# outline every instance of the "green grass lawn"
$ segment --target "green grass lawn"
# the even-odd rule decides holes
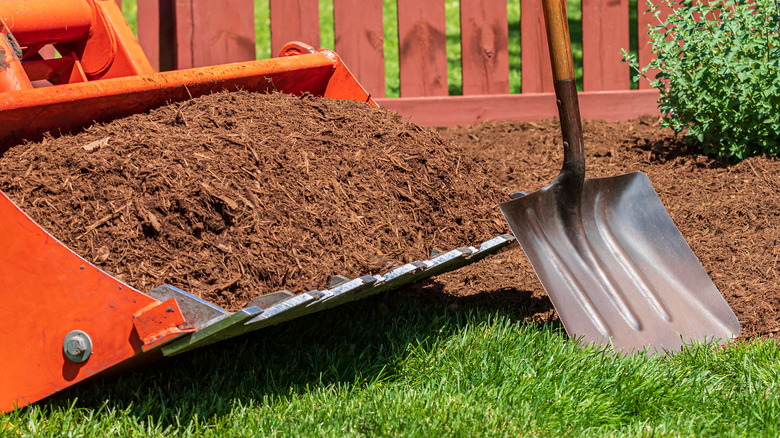
[[[386,84],[387,97],[398,97],[400,87],[399,80],[397,16],[396,0],[384,0],[384,37]],[[445,5],[446,19],[448,74],[449,91],[451,95],[462,95],[462,78],[460,52],[459,0],[448,0]],[[509,36],[508,46],[510,67],[510,93],[520,93],[521,89],[520,0],[507,0]],[[255,11],[256,53],[257,59],[264,59],[277,55],[271,53],[270,40],[270,19],[269,4],[267,0],[254,0]],[[578,80],[582,78],[582,34],[580,0],[568,0],[568,9],[572,46]],[[319,10],[322,47],[334,49],[333,0],[320,0]],[[630,52],[636,53],[637,42],[636,29],[636,8],[637,0],[629,0],[630,19]],[[122,0],[123,11],[132,27],[136,30],[136,16],[137,12],[135,0]]]
[[[113,379],[86,384],[0,418],[4,436],[396,436],[776,436],[780,430],[780,350],[775,342],[762,341],[725,348],[697,346],[673,358],[619,357],[575,346],[556,323],[533,325],[522,323],[522,313],[510,313],[498,309],[458,307],[458,301],[443,304],[394,292],[274,327],[244,338],[209,347]]]

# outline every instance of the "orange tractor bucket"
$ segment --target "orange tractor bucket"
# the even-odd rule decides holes
[[[499,236],[476,247],[464,247],[438,255],[432,259],[406,264],[382,275],[346,279],[335,287],[294,295],[284,291],[258,297],[238,312],[230,312],[174,287],[162,285],[144,294],[123,283],[72,252],[32,220],[0,191],[0,303],[0,345],[13,354],[6,355],[0,375],[0,411],[9,411],[36,401],[105,370],[134,364],[142,360],[172,355],[373,294],[396,288],[480,260],[514,241],[510,235]],[[286,45],[279,58],[159,73],[154,72],[114,0],[0,0],[0,153],[24,140],[37,141],[47,132],[53,135],[82,128],[96,121],[105,121],[141,112],[170,103],[222,90],[273,91],[359,101],[377,106],[334,51],[314,49],[300,42]],[[51,44],[60,56],[46,59],[39,52]]]

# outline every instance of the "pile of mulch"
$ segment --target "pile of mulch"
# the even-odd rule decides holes
[[[646,173],[670,215],[717,287],[735,312],[742,327],[741,338],[764,335],[780,338],[780,176],[780,159],[766,156],[750,158],[736,164],[707,157],[675,138],[671,130],[661,129],[657,118],[644,117],[633,121],[614,123],[586,121],[584,125],[587,177],[610,176],[637,170]],[[558,173],[562,160],[560,126],[554,119],[536,122],[486,122],[473,126],[439,129],[440,134],[486,165],[495,182],[508,193],[519,191],[532,192],[552,181]],[[516,248],[482,263],[439,278],[439,284],[425,285],[426,292],[446,297],[459,296],[456,305],[471,304],[504,308],[509,307],[531,313],[531,319],[538,320],[554,317],[552,306],[521,250]]]
[[[430,251],[474,244],[509,230],[496,206],[514,191],[532,192],[554,180],[562,160],[560,128],[556,120],[530,122],[487,122],[472,126],[426,130],[396,116],[361,104],[303,97],[236,93],[213,95],[90,128],[86,132],[14,148],[0,158],[0,188],[37,221],[75,251],[136,288],[146,290],[163,283],[173,284],[233,310],[257,295],[282,289],[298,292],[323,288],[329,275],[355,276],[386,271],[396,264],[428,258]],[[709,158],[679,142],[651,116],[621,123],[584,122],[588,177],[609,176],[636,170],[645,171],[677,226],[742,323],[742,337],[780,335],[780,159],[758,156],[735,164]],[[446,301],[455,306],[481,306],[519,310],[531,320],[555,319],[555,312],[521,250],[515,246],[493,257],[422,284],[409,293]]]
[[[120,280],[144,292],[160,284],[171,284],[234,311],[256,296],[284,289],[296,292],[325,288],[329,276],[342,274],[349,277],[386,272],[396,265],[429,258],[431,251],[475,244],[507,231],[499,212],[493,207],[506,196],[483,168],[481,161],[465,156],[462,149],[442,141],[438,134],[402,120],[398,115],[359,103],[288,95],[239,92],[214,94],[90,128],[85,132],[13,148],[0,157],[0,188],[37,222],[66,245]]]

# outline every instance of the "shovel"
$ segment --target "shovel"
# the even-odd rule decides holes
[[[618,352],[632,352],[646,349],[647,354],[680,351],[684,345],[695,341],[723,343],[738,336],[740,328],[738,320],[705,271],[668,214],[645,174],[637,172],[602,178],[585,178],[584,147],[567,20],[565,0],[543,0],[543,4],[558,108],[563,138],[564,160],[561,172],[551,184],[533,193],[513,195],[513,200],[500,204],[500,209],[549,296],[569,336],[587,344],[610,345]]]

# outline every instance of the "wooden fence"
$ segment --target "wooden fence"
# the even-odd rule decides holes
[[[521,24],[520,28],[522,93],[509,94],[509,72],[507,0],[460,0],[460,17],[463,96],[448,96],[445,21],[445,0],[397,0],[400,74],[400,98],[385,98],[384,39],[382,0],[333,0],[335,49],[358,79],[383,107],[395,110],[419,124],[430,125],[468,124],[488,119],[536,120],[558,116],[552,93],[552,79],[540,0],[521,0]],[[137,0],[139,40],[153,64],[160,70],[177,69],[255,59],[254,0]],[[638,90],[630,90],[629,66],[621,61],[620,49],[629,47],[629,0],[582,0],[583,92],[579,93],[582,115],[587,119],[625,120],[644,114],[658,114],[657,104],[658,92],[642,80]],[[296,40],[318,47],[320,43],[318,0],[269,0],[272,53],[277,53],[286,42]],[[653,16],[644,13],[647,7],[644,0],[638,0],[638,55],[641,64],[646,64],[651,56],[646,29]]]

